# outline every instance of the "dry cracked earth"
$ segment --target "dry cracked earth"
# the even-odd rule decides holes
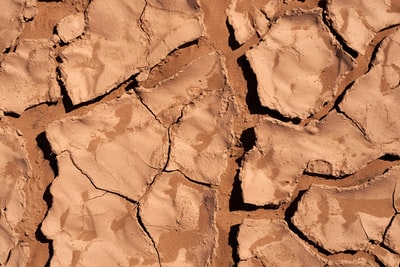
[[[400,44],[400,3],[396,0],[302,0],[229,0],[217,1],[195,0],[63,0],[57,1],[23,0],[2,0],[0,13],[0,266],[240,266],[400,266],[400,104]]]

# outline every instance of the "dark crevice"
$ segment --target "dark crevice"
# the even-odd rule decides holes
[[[236,267],[238,264],[240,260],[240,258],[238,252],[239,245],[237,237],[239,232],[240,226],[241,225],[237,224],[232,226],[231,225],[229,233],[228,242],[229,245],[232,249],[232,258],[234,262],[234,265],[232,266]]]
[[[258,206],[253,204],[249,204],[244,202],[242,193],[241,184],[239,177],[240,170],[238,169],[234,178],[233,186],[230,197],[229,202],[229,211],[254,211],[260,209],[278,209],[280,205],[270,205]]]
[[[242,133],[240,139],[241,144],[245,152],[249,151],[251,149],[255,146],[256,142],[256,135],[254,129],[255,128],[247,128],[249,129],[245,129]]]
[[[331,175],[317,173],[309,172],[305,170],[304,170],[302,174],[305,175],[313,177],[321,178],[329,180],[339,180],[344,179],[352,175],[353,174],[347,174],[339,176],[335,176]]]
[[[200,40],[196,39],[192,41],[190,41],[179,46],[168,54],[169,55],[173,54],[174,52],[178,50],[187,48],[191,46],[197,46],[199,45],[199,41]]]
[[[343,91],[336,99],[334,103],[334,105],[330,111],[334,109],[339,106],[339,105],[343,100],[347,92],[353,85],[355,81],[350,82],[348,85],[347,85]]]
[[[3,113],[5,114],[3,115],[8,116],[14,118],[19,118],[20,116],[21,115],[14,112],[8,111]]]
[[[290,230],[297,235],[297,236],[308,244],[315,248],[321,253],[327,256],[331,255],[333,254],[316,244],[312,241],[302,232],[294,225],[291,219],[294,215],[298,208],[298,205],[302,197],[307,190],[300,190],[297,196],[293,199],[291,203],[286,210],[284,218],[287,223]]]
[[[335,38],[341,45],[343,50],[349,54],[354,58],[358,58],[358,52],[349,46],[347,44],[344,39],[336,30],[333,26],[332,23],[329,18],[328,13],[328,1],[326,0],[323,0],[319,1],[318,6],[323,9],[322,16],[323,21],[326,26],[327,26],[331,33]]]
[[[148,237],[151,241],[156,252],[158,258],[159,266],[161,267],[161,259],[159,251],[157,247],[157,245],[150,233],[147,229],[140,215],[140,205],[138,202],[137,207],[137,212],[136,214],[137,220],[140,226],[144,232]]]
[[[239,44],[235,38],[234,31],[233,27],[230,25],[228,19],[226,21],[226,25],[229,33],[228,42],[229,47],[233,50],[234,50],[238,49],[241,45]]]
[[[246,97],[246,103],[251,114],[269,115],[271,117],[284,122],[291,122],[294,124],[299,124],[301,121],[301,119],[297,117],[294,118],[286,117],[276,110],[271,109],[263,106],[260,101],[257,89],[258,85],[257,78],[245,56],[240,56],[237,61],[238,65],[241,67],[244,78],[246,79],[248,91]]]
[[[391,154],[386,154],[379,158],[381,160],[392,162],[398,161],[400,160],[400,156],[399,155]]]
[[[398,253],[394,250],[386,245],[382,242],[381,244],[380,242],[380,247],[381,247],[386,250],[393,254],[398,255]],[[386,232],[388,228],[385,230],[385,232],[384,237],[386,234]],[[392,222],[394,217],[393,217],[390,223],[391,224]]]
[[[369,72],[374,65],[376,58],[378,52],[381,46],[383,41],[386,38],[383,38],[374,48],[371,54],[370,63],[369,61],[368,68],[367,72]]]
[[[44,159],[48,160],[51,167],[53,171],[55,176],[58,176],[59,172],[56,155],[53,152],[51,148],[51,146],[46,136],[45,132],[41,132],[36,138],[36,142],[38,147],[42,150]]]

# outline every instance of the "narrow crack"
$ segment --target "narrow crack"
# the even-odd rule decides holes
[[[87,177],[91,184],[98,190],[115,195],[124,199],[129,202],[134,204],[138,204],[138,201],[136,201],[120,193],[116,192],[101,188],[97,186],[89,175],[81,168],[78,165],[74,160],[70,152],[68,151],[64,151],[67,152],[69,155],[70,159],[73,164],[83,175]]]
[[[151,241],[156,252],[158,258],[159,266],[162,267],[161,261],[161,257],[155,241],[148,230],[147,229],[140,215],[140,203],[137,203],[137,212],[136,214],[137,220],[140,226],[145,233]]]
[[[366,141],[370,142],[370,143],[375,145],[375,142],[369,138],[364,128],[359,125],[359,124],[343,111],[341,110],[339,106],[336,106],[335,109],[336,111],[344,116],[357,128],[358,128],[361,133]]]

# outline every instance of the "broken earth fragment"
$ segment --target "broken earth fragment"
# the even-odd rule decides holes
[[[79,170],[89,178],[97,188],[117,193],[136,201],[142,196],[154,178],[165,166],[168,156],[168,136],[167,129],[157,121],[154,117],[134,95],[125,95],[120,98],[97,106],[85,116],[68,118],[51,123],[45,131],[54,152],[59,155],[64,151],[68,151],[75,166]]]
[[[239,177],[241,181],[244,202],[260,206],[267,205],[277,205],[289,201],[301,174],[305,171],[309,173],[339,177],[356,172],[369,162],[378,158],[383,155],[380,149],[367,141],[358,129],[346,117],[333,111],[322,121],[318,124],[304,128],[296,126],[290,126],[268,120],[261,121],[255,128],[256,138],[256,146],[245,155]]]
[[[171,150],[170,158],[167,168],[169,170],[179,170],[191,179],[205,184],[219,184],[222,175],[226,169],[229,148],[233,145],[233,122],[236,112],[235,102],[230,88],[226,81],[225,68],[220,55],[213,53],[199,58],[187,65],[173,77],[162,82],[154,88],[138,88],[137,91],[143,102],[163,124],[170,128]]]
[[[196,266],[201,267],[206,266],[210,266],[216,245],[217,239],[217,232],[215,218],[215,213],[217,204],[215,191],[211,188],[190,182],[179,172],[172,172],[170,173],[163,173],[157,177],[155,182],[147,194],[140,202],[140,216],[147,230],[154,241],[160,255],[161,266]]]
[[[299,10],[288,13],[277,20],[272,26],[268,33],[258,45],[246,52],[246,56],[257,78],[258,84],[258,93],[262,106],[279,112],[286,117],[295,118],[306,118],[320,110],[324,103],[331,101],[336,94],[338,84],[342,79],[352,68],[355,63],[349,55],[343,51],[339,44],[323,22],[320,10],[306,11]]]
[[[396,0],[387,1],[387,0],[363,1],[355,0],[330,0],[327,5],[328,17],[334,28],[343,38],[347,45],[359,53],[363,55],[371,41],[378,32],[391,26],[400,24],[400,6]]]
[[[326,250],[333,253],[347,251],[368,250],[371,243],[382,243],[387,226],[388,227],[395,212],[393,209],[393,194],[396,184],[399,180],[400,168],[392,168],[390,171],[364,184],[355,186],[341,188],[322,185],[312,185],[308,191],[303,195],[298,205],[297,211],[292,218],[294,225],[308,238]]]
[[[61,39],[64,43],[68,43],[72,41],[74,39],[83,34],[85,27],[85,18],[83,13],[78,13],[80,14],[71,15],[67,16],[60,20],[60,21],[57,25],[57,33],[60,37]]]
[[[74,105],[91,100],[110,91],[117,86],[139,72],[147,70],[156,64],[176,48],[183,44],[197,39],[203,35],[204,29],[202,21],[202,13],[198,3],[190,5],[184,1],[174,7],[170,2],[162,3],[158,1],[131,1],[127,0],[119,1],[110,5],[108,0],[92,0],[89,5],[87,13],[87,28],[85,36],[70,45],[61,53],[62,62],[60,66],[61,74],[69,97]]]
[[[227,10],[226,11],[228,18],[228,22],[232,27],[234,31],[234,35],[236,40],[239,44],[240,45],[248,41],[255,32],[254,28],[253,27],[249,18],[249,14],[248,13],[240,12],[236,11],[237,6],[237,2],[243,1],[245,0],[231,0],[231,2]]]
[[[21,40],[15,52],[8,53],[0,65],[0,111],[20,114],[26,109],[45,102],[54,102],[58,100],[61,94],[59,86],[56,80],[56,64],[54,58],[54,51],[51,41],[43,39],[37,40]]]
[[[398,104],[400,100],[400,59],[398,55],[400,54],[400,31],[399,30],[387,36],[382,42],[369,72],[355,81],[352,87],[347,91],[343,100],[340,104],[340,109],[358,125],[365,133],[366,137],[378,144],[382,145],[387,153],[396,155],[400,155],[400,122],[399,118],[400,110],[400,105]]]
[[[238,267],[253,266],[274,266],[278,267],[295,266],[325,266],[327,261],[309,248],[306,243],[289,230],[287,223],[282,220],[256,219],[245,219],[241,224],[238,236],[238,243],[239,245],[238,252],[240,260]]]
[[[11,264],[18,262],[19,266],[24,266],[29,258],[29,248],[24,244],[19,241],[19,236],[16,229],[23,216],[25,208],[25,197],[24,186],[27,179],[32,175],[27,153],[25,149],[25,142],[24,138],[18,135],[16,129],[3,124],[0,128],[0,182],[1,186],[0,191],[0,266],[18,266]]]
[[[150,239],[140,225],[137,219],[137,207],[123,198],[111,193],[96,189],[88,178],[80,171],[76,167],[72,161],[68,152],[62,152],[57,158],[59,169],[59,175],[53,182],[50,189],[53,198],[52,205],[43,223],[41,229],[48,239],[53,240],[54,255],[51,259],[51,266],[97,266],[101,267],[118,266],[148,266],[154,267],[159,266],[157,253]]]

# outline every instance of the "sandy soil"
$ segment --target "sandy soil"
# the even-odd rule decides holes
[[[178,13],[168,21],[197,28],[189,37],[179,33],[160,49],[157,45],[167,31],[149,17],[142,34],[145,45],[130,42],[128,34],[124,42],[112,36],[111,21],[103,21],[106,34],[101,35],[102,27],[88,26],[99,18],[88,17],[98,11],[92,6],[102,1],[65,0],[61,1],[19,1],[35,10],[24,22],[14,41],[6,45],[0,59],[3,73],[10,53],[17,53],[24,39],[51,40],[47,66],[31,67],[42,70],[43,80],[31,79],[27,84],[45,91],[17,105],[9,101],[17,90],[0,87],[6,96],[0,107],[4,114],[0,121],[0,127],[13,127],[24,140],[31,171],[23,187],[24,214],[13,228],[18,246],[29,247],[25,266],[91,266],[96,259],[96,246],[110,247],[109,251],[98,252],[112,265],[118,262],[123,266],[147,266],[192,264],[198,266],[371,266],[398,266],[400,260],[398,214],[400,207],[397,197],[399,156],[397,123],[399,111],[396,104],[399,76],[398,59],[400,52],[396,45],[400,20],[400,8],[393,3],[390,17],[377,12],[382,23],[367,28],[366,38],[350,39],[353,29],[338,25],[338,15],[351,8],[338,0],[326,1],[203,1],[167,1],[155,10],[170,10],[164,14]],[[123,218],[121,229],[138,229],[123,235],[98,231],[80,243],[73,232],[80,219],[69,219],[64,210],[81,210],[88,197],[99,201],[84,207],[93,213],[102,211],[114,218]],[[76,69],[88,52],[81,47],[94,47],[101,41],[98,56],[107,69],[93,84],[78,75],[88,73],[86,67]],[[56,26],[64,17],[85,13],[86,33],[81,35],[80,25],[59,40]],[[386,77],[391,90],[379,96],[363,87],[363,80],[380,80],[380,66],[394,66]],[[282,59],[281,68],[268,68],[274,54],[288,54],[296,44],[307,57],[298,61],[289,57]],[[293,96],[278,86],[290,80],[299,88]],[[370,113],[357,113],[365,107],[361,96],[375,105]],[[307,40],[316,45],[288,43],[297,30],[299,40]],[[0,265],[21,267],[9,256]],[[143,260],[117,261],[132,254]],[[97,217],[105,223],[97,229],[107,229],[108,216]],[[278,83],[272,95],[269,82],[275,78]],[[130,234],[141,241],[132,245],[127,238]],[[306,77],[324,80],[311,86]],[[6,78],[10,87],[22,78]],[[133,182],[131,168],[141,170]],[[151,10],[158,1],[143,2]],[[107,49],[115,45],[116,60]],[[282,258],[292,258],[293,262],[273,262]],[[94,252],[87,257],[83,253],[89,246]],[[151,49],[135,52],[135,45]],[[371,11],[367,8],[364,22],[368,22]],[[319,13],[309,20],[301,15]],[[292,23],[296,24],[309,26],[299,30]],[[377,132],[375,124],[388,130]],[[142,20],[142,13],[129,6]],[[69,237],[62,236],[61,232],[70,230]],[[281,175],[271,175],[277,167]],[[130,109],[118,114],[121,107]],[[73,260],[68,262],[69,249]],[[104,246],[95,242],[105,240]],[[320,41],[315,35],[322,32]],[[378,9],[382,1],[375,1]],[[20,88],[29,88],[21,82]]]

